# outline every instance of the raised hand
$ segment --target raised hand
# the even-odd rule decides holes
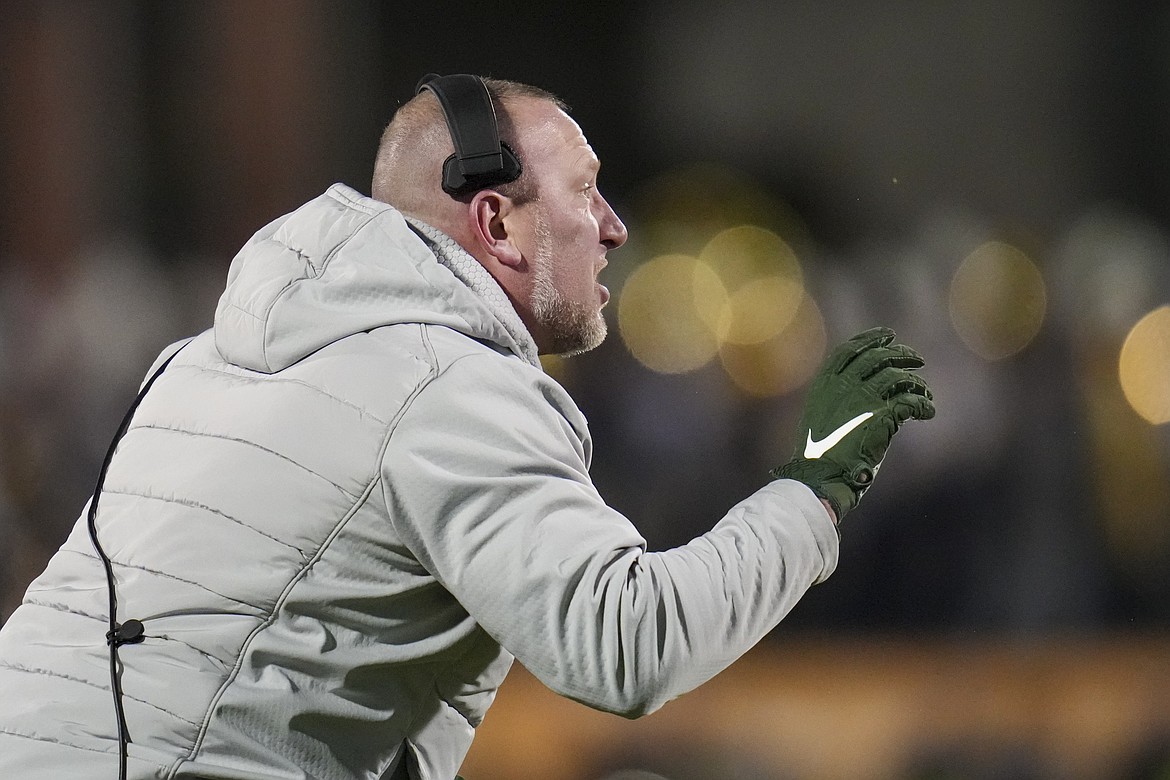
[[[804,483],[834,508],[838,522],[857,505],[877,474],[894,434],[907,419],[928,420],[936,414],[931,391],[916,370],[924,366],[924,361],[911,347],[893,343],[895,331],[880,327],[861,332],[832,351],[810,386],[798,430],[799,442],[791,460],[770,472],[773,477],[794,479]]]

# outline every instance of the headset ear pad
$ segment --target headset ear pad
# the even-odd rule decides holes
[[[456,197],[517,180],[523,169],[513,150],[499,139],[497,120],[492,99],[481,77],[465,74],[442,76],[429,74],[421,79],[416,88],[416,95],[425,89],[431,91],[439,100],[451,135],[455,152],[444,161],[442,189],[450,195]]]
[[[500,142],[500,152],[487,158],[458,158],[456,154],[451,155],[444,161],[442,189],[451,196],[456,197],[514,181],[518,178],[522,170],[519,160],[507,142]],[[482,173],[477,173],[473,165],[481,159],[487,159],[486,168]]]

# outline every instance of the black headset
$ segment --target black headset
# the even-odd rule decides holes
[[[520,162],[508,143],[500,141],[494,104],[483,79],[476,75],[458,74],[443,76],[431,73],[423,77],[416,86],[415,95],[427,89],[436,96],[443,110],[455,150],[444,162],[442,189],[454,198],[486,188],[515,181],[523,171]]]

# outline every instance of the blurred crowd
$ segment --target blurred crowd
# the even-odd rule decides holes
[[[1122,388],[1121,351],[1140,321],[1170,304],[1170,152],[1162,141],[1170,114],[1170,12],[1155,3],[1044,2],[920,4],[787,2],[665,2],[562,5],[555,14],[523,4],[328,3],[321,0],[91,3],[18,0],[0,7],[0,624],[65,537],[90,494],[109,441],[152,360],[166,344],[208,328],[234,252],[254,231],[340,180],[365,192],[379,131],[424,72],[477,72],[532,82],[565,96],[604,163],[601,186],[632,232],[601,278],[611,288],[610,339],[593,353],[545,364],[581,404],[594,436],[593,477],[603,496],[632,519],[654,550],[681,544],[703,532],[793,450],[803,384],[764,396],[742,390],[716,358],[683,373],[660,373],[634,354],[618,320],[624,286],[636,269],[667,252],[696,255],[714,232],[744,222],[769,228],[792,249],[818,317],[782,358],[803,372],[832,344],[875,324],[890,326],[925,356],[939,416],[900,433],[876,484],[844,525],[839,570],[804,599],[765,644],[782,657],[810,638],[828,638],[833,669],[795,669],[776,737],[810,735],[812,751],[834,750],[811,736],[863,737],[901,711],[928,733],[934,715],[862,686],[912,678],[932,708],[951,699],[955,679],[968,680],[955,705],[965,709],[1005,680],[1026,681],[980,706],[1019,722],[989,735],[974,730],[887,739],[902,749],[899,778],[1069,777],[1039,745],[1064,721],[1106,740],[1143,721],[1113,752],[1116,778],[1167,777],[1170,685],[1156,660],[1170,628],[1170,424],[1145,417]],[[728,691],[735,729],[704,724],[705,742],[664,718],[616,743],[597,728],[580,772],[532,775],[614,780],[815,777],[780,757],[756,760],[743,724],[768,722],[779,702],[743,713],[752,691],[780,684],[767,663],[687,712],[697,717]],[[1030,665],[999,667],[963,653],[977,646],[1019,661],[1018,648],[1067,647],[1071,637],[1098,638],[1076,674],[1040,664],[1043,692],[1026,686]],[[972,341],[965,318],[982,295],[1002,314],[1027,312],[1033,325],[1011,349],[992,355]],[[1030,298],[991,275],[959,288],[960,269],[989,245],[1023,259]],[[1170,400],[1170,334],[1158,330],[1137,362],[1148,393]],[[484,780],[508,765],[506,750],[538,750],[509,732],[492,742],[492,717],[509,723],[506,687],[477,747],[506,757],[471,765]],[[875,651],[846,686],[832,685],[860,642],[892,636],[903,650]],[[1109,693],[1146,691],[1122,724]],[[545,716],[568,739],[572,710]],[[723,184],[691,175],[700,166],[724,172]],[[666,316],[680,315],[685,301],[662,301]]]
[[[630,272],[694,228],[661,192],[664,175],[697,192],[697,210],[718,211],[723,191],[676,177],[712,149],[678,157],[698,130],[741,138],[719,162],[757,190],[800,263],[828,344],[877,323],[892,327],[925,355],[940,415],[900,436],[879,482],[844,530],[841,570],[805,600],[783,630],[948,632],[974,630],[1030,635],[1071,629],[1166,628],[1170,625],[1170,441],[1166,426],[1141,419],[1121,393],[1117,365],[1124,338],[1143,315],[1170,302],[1170,254],[1163,211],[1129,192],[1082,192],[1074,169],[1049,182],[1067,207],[1024,210],[1011,219],[964,196],[875,205],[868,220],[844,209],[834,222],[832,196],[847,186],[851,172],[824,170],[814,186],[786,174],[783,148],[756,165],[746,162],[755,128],[729,124],[720,106],[686,126],[665,115],[648,140],[633,137],[677,84],[645,82],[667,66],[661,59],[637,71],[629,46],[647,37],[660,55],[664,41],[696,36],[694,9],[661,20],[655,2],[629,7],[619,34],[579,18],[586,33],[569,45],[552,26],[524,28],[540,46],[526,55],[437,56],[416,39],[393,45],[403,16],[379,6],[337,7],[300,0],[276,7],[266,3],[181,5],[16,3],[0,14],[4,117],[0,139],[0,539],[0,620],[63,539],[90,492],[109,439],[153,356],[168,343],[209,326],[231,256],[253,230],[341,179],[363,191],[378,132],[421,71],[471,69],[538,82],[566,95],[606,164],[602,183],[634,235],[604,273],[614,294],[609,342],[591,354],[550,365],[590,418],[596,445],[593,475],[604,495],[639,526],[654,549],[678,544],[703,531],[791,451],[802,388],[763,398],[737,389],[715,361],[684,374],[658,374],[633,358],[613,317]],[[1016,352],[990,359],[977,353],[956,328],[952,287],[963,258],[988,241],[1010,241],[1034,262],[1047,292],[1039,328]],[[576,77],[553,50],[614,52],[597,74]],[[1032,47],[1055,61],[1029,77],[1042,86],[1055,80],[1072,46],[1038,39]],[[709,27],[712,40],[753,13],[772,20],[764,6],[736,5]],[[836,141],[808,153],[797,123],[779,117],[776,136],[815,161]],[[755,96],[757,120],[794,98],[780,87]],[[859,149],[890,132],[876,111],[872,132],[857,128]],[[818,97],[825,113],[857,121],[827,93]],[[1031,15],[1002,33],[1008,39],[1048,11],[1028,6]],[[1131,11],[1112,31],[1123,40],[1141,18]],[[708,82],[696,81],[675,103],[709,94]],[[1006,44],[971,18],[968,34]],[[813,7],[801,5],[793,18],[816,28]],[[908,31],[930,23],[904,9]],[[804,72],[789,89],[806,89],[811,77]],[[825,66],[826,89],[841,76]],[[632,110],[639,94],[652,109]]]

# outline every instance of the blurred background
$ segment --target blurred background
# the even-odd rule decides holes
[[[792,451],[803,389],[828,347],[871,325],[888,325],[925,355],[939,415],[898,435],[879,481],[844,525],[840,566],[767,639],[721,677],[633,724],[556,698],[518,667],[500,692],[462,771],[469,780],[691,780],[695,778],[1170,778],[1170,96],[1170,5],[1102,0],[877,1],[651,0],[591,4],[326,2],[322,0],[170,2],[9,0],[0,7],[0,622],[66,535],[91,490],[106,446],[153,357],[168,343],[208,327],[232,256],[254,231],[340,180],[366,193],[378,134],[424,72],[473,72],[534,83],[563,96],[603,161],[601,186],[633,236],[608,267],[610,340],[589,355],[546,363],[588,415],[595,442],[594,478],[603,495],[639,527],[654,550],[678,545],[706,530]]]

